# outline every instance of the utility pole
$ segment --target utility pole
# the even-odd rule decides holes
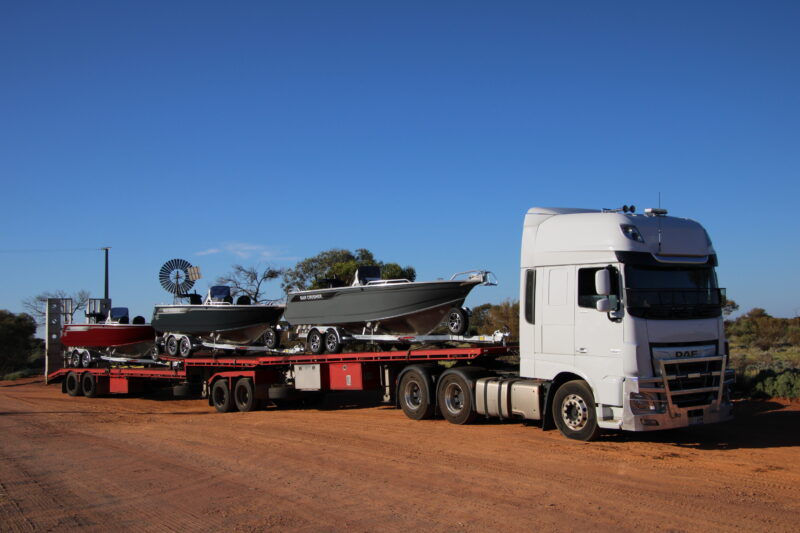
[[[105,251],[105,276],[104,295],[104,299],[107,300],[109,299],[109,253],[110,247],[104,247],[100,249]]]

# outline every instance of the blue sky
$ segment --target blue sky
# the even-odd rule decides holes
[[[800,314],[797,202],[800,185],[800,3],[794,2],[224,2],[3,2],[0,9],[0,174],[4,207],[0,213],[0,273],[5,283],[0,308],[21,312],[21,299],[50,289],[103,291],[101,246],[111,246],[111,296],[117,304],[149,317],[153,304],[170,300],[156,280],[160,265],[173,257],[185,258],[202,268],[201,290],[235,263],[285,266],[332,247],[369,248],[381,259],[415,266],[422,281],[477,267],[495,271],[502,285],[474,290],[468,305],[516,297],[522,216],[530,206],[613,207],[634,203],[641,209],[661,202],[673,215],[693,218],[705,224],[719,253],[719,281],[744,310],[758,306],[779,317]]]

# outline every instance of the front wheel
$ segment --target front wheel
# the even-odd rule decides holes
[[[599,435],[600,431],[597,421],[595,401],[591,390],[586,382],[582,380],[575,380],[564,383],[556,392],[553,403],[553,415],[555,423],[563,435],[571,439],[586,441],[595,440]]]

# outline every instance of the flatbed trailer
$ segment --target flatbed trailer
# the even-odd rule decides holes
[[[268,401],[288,404],[335,391],[376,391],[384,402],[398,404],[409,417],[416,419],[431,417],[435,414],[437,383],[444,373],[457,373],[474,377],[492,374],[484,366],[492,366],[498,357],[514,354],[513,348],[501,346],[419,349],[399,351],[342,353],[336,354],[253,354],[247,350],[222,354],[204,354],[184,359],[165,356],[156,362],[145,359],[99,368],[63,368],[48,374],[48,383],[61,383],[63,392],[73,396],[94,397],[113,394],[139,393],[152,386],[173,386],[173,393],[179,397],[194,394],[200,395],[220,412],[239,411],[252,411],[263,407]]]

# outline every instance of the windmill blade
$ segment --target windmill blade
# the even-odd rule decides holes
[[[192,266],[189,262],[183,259],[176,258],[168,261],[162,266],[159,272],[159,280],[163,288],[169,292],[176,295],[185,293],[193,287],[195,280],[189,275],[190,269],[197,268]]]

